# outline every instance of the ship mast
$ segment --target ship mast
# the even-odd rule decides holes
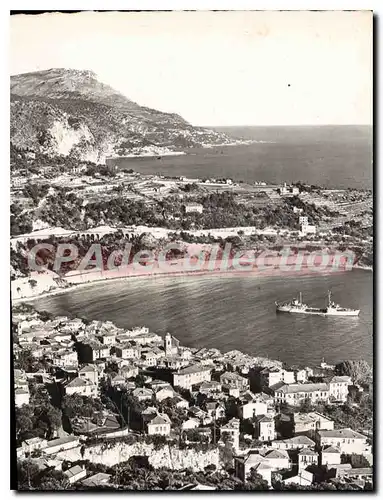
[[[300,292],[300,302],[302,305],[302,292]]]
[[[332,291],[328,290],[328,305],[330,308],[331,304],[331,292]]]

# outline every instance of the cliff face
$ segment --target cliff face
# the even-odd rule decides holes
[[[149,457],[149,463],[155,468],[165,467],[175,470],[179,470],[189,468],[196,472],[203,471],[206,466],[213,464],[219,469],[219,450],[215,449],[204,451],[197,451],[193,449],[185,449],[181,450],[172,446],[165,446],[156,449],[153,445],[149,444],[139,443],[129,445],[122,443],[117,443],[111,446],[96,445],[86,448],[83,460],[89,460],[94,463],[102,463],[108,466],[112,466],[118,463],[127,461],[134,456],[145,456]],[[72,461],[81,460],[80,447],[57,453],[58,458]]]
[[[10,84],[11,96],[11,142],[18,148],[41,152],[52,156],[59,155],[72,155],[81,159],[103,163],[108,156],[136,154],[152,154],[159,155],[194,147],[218,144],[227,144],[233,141],[229,137],[208,129],[192,126],[179,116],[140,106],[109,86],[99,82],[94,72],[62,69],[49,70],[12,76]]]

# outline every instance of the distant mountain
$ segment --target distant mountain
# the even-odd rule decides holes
[[[93,72],[58,68],[48,70],[11,76],[10,86],[11,94],[11,141],[14,146],[54,156],[59,155],[68,155],[95,162],[104,162],[106,157],[136,154],[151,154],[160,155],[175,151],[182,151],[188,148],[232,143],[233,139],[222,133],[199,127],[193,127],[178,115],[163,112],[138,105],[108,85],[101,83]]]

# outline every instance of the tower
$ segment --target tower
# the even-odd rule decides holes
[[[170,333],[167,333],[165,337],[165,352],[166,356],[168,356],[172,354],[172,337]]]

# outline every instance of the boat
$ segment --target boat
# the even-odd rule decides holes
[[[281,303],[275,302],[277,312],[294,313],[328,316],[358,316],[361,310],[357,309],[351,309],[342,307],[334,302],[333,303],[331,291],[328,291],[328,300],[327,307],[323,308],[318,308],[312,307],[304,303],[302,299],[302,293],[299,294],[299,299],[296,298],[289,302]]]

